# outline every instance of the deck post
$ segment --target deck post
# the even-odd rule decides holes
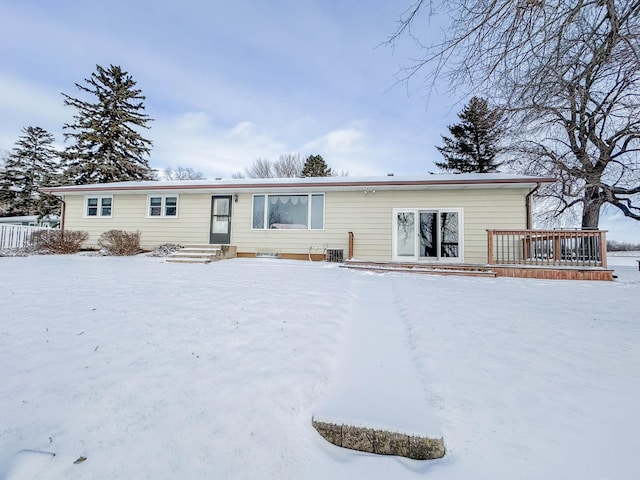
[[[494,231],[492,230],[487,230],[488,239],[487,244],[488,251],[487,252],[487,262],[488,264],[492,264],[494,263],[493,252],[493,237]]]
[[[600,231],[600,258],[602,265],[602,267],[606,269],[607,267],[607,256],[606,235],[606,231]]]
[[[348,232],[348,258],[349,260],[353,259],[354,255],[354,233],[352,232]]]

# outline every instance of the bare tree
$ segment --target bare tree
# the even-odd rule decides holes
[[[176,168],[171,167],[167,167],[164,171],[162,176],[163,180],[171,181],[190,180],[202,180],[206,179],[202,172],[190,167],[177,166]]]
[[[424,46],[424,57],[404,69],[404,81],[421,74],[428,86],[433,87],[437,79],[443,79],[456,90],[491,92],[495,104],[501,105],[509,119],[513,158],[512,167],[524,172],[554,176],[560,181],[542,192],[554,201],[552,213],[559,216],[581,206],[582,227],[597,228],[602,205],[610,204],[621,210],[626,216],[640,220],[640,164],[638,160],[640,130],[640,0],[458,0],[443,2],[418,0],[402,17],[398,28],[388,41],[392,44],[405,35],[413,35],[412,26],[419,21],[421,13],[430,14],[440,8],[447,10],[451,21],[441,42]]]
[[[260,158],[256,159],[253,164],[244,170],[232,174],[232,178],[291,178],[300,177],[304,165],[298,153],[293,154],[281,154],[276,162],[268,159]]]
[[[276,178],[291,178],[300,177],[304,164],[299,153],[280,154],[278,161],[274,162],[273,168]]]

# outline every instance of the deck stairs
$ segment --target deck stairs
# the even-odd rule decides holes
[[[495,278],[498,274],[488,266],[467,264],[431,264],[409,263],[372,262],[354,261],[347,261],[341,267],[356,270],[361,270],[372,271],[380,273],[391,272],[402,272],[418,274],[446,275],[485,277]]]
[[[220,260],[227,257],[223,254],[223,248],[219,245],[195,244],[193,245],[184,245],[181,249],[174,252],[165,260],[168,263],[179,263],[202,264],[207,264],[213,261]]]

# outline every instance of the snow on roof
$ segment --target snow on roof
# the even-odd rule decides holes
[[[312,187],[318,189],[343,189],[371,187],[393,189],[406,189],[429,186],[496,185],[518,185],[527,184],[533,186],[539,183],[552,183],[556,180],[552,178],[499,173],[475,173],[471,174],[435,174],[419,176],[345,177],[268,178],[252,179],[229,179],[217,178],[212,180],[154,181],[132,181],[42,188],[43,193],[68,194],[103,191],[150,191],[173,190],[211,190],[215,189],[238,190],[267,189],[274,188],[286,189],[307,188]]]

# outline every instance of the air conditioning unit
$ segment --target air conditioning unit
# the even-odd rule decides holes
[[[341,263],[344,262],[344,250],[342,249],[327,248],[326,251],[326,255],[325,257],[327,262]]]

